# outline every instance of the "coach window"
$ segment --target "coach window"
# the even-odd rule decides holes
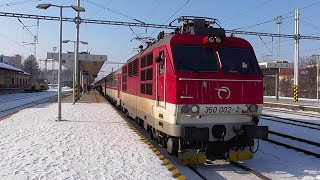
[[[153,81],[152,83],[153,77],[153,69],[152,64],[153,66],[153,53],[151,53],[141,58],[141,68],[140,73],[141,71],[140,82],[140,92],[141,94],[152,95],[152,87]]]

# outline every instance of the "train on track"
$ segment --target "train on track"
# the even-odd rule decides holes
[[[233,161],[247,160],[252,159],[257,147],[254,146],[257,139],[268,138],[268,126],[258,126],[259,118],[263,104],[263,75],[259,67],[253,48],[247,40],[235,37],[227,37],[224,30],[218,23],[216,19],[200,17],[183,16],[177,19],[183,25],[168,35],[162,32],[158,35],[158,39],[129,60],[121,68],[101,79],[95,84],[100,84],[106,97],[116,106],[146,129],[150,136],[167,149],[169,153],[177,156],[180,163],[185,164],[202,164],[207,159],[227,158]]]

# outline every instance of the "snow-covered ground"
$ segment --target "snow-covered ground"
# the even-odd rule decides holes
[[[21,109],[25,108],[24,105],[35,102],[45,99],[57,96],[57,89],[53,89],[50,91],[41,92],[29,93],[22,93],[10,94],[0,95],[0,117],[2,117],[6,115]],[[63,93],[67,93],[71,91],[73,90],[68,88],[67,88],[63,88]]]
[[[62,104],[62,115],[63,121],[59,122],[55,121],[57,113],[56,103],[51,104],[43,104],[25,109],[1,121],[0,122],[0,179],[157,179],[161,180],[166,179],[174,179],[171,174],[147,145],[140,140],[141,138],[132,131],[120,115],[111,108],[109,104],[78,104],[74,105],[67,103]]]

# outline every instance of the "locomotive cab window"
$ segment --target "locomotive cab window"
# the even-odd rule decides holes
[[[218,70],[217,58],[214,52],[214,49],[205,47],[187,46],[174,46],[173,49],[174,52],[175,64],[178,71],[187,72],[217,72]]]
[[[240,73],[251,74],[258,73],[259,69],[257,61],[255,56],[252,50],[250,49],[246,49],[226,48],[222,48],[220,49],[219,50],[219,54],[222,65],[222,67],[225,72],[234,73]]]

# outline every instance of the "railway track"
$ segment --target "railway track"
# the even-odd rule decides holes
[[[284,118],[276,116],[262,114],[261,116],[260,114],[260,118],[263,118],[265,120],[277,122],[285,124],[288,124],[303,127],[311,129],[320,130],[320,124],[316,123],[309,122],[305,121],[298,120],[286,118]]]
[[[237,162],[229,161],[230,165],[234,166],[235,167],[239,168],[252,174],[264,180],[272,180],[269,177],[265,176],[262,174],[252,169],[241,164]],[[194,172],[201,178],[204,180],[207,180],[207,178],[203,175],[194,167],[190,165],[187,165],[189,169],[190,169]]]
[[[3,110],[0,111],[0,114],[5,113],[4,115],[0,115],[1,120],[2,118],[13,114],[25,108],[36,106],[36,105],[52,101],[54,101],[52,102],[56,101],[57,95],[43,99],[39,100],[24,104],[10,108]],[[70,95],[70,93],[65,93],[67,94],[63,94],[62,98],[66,96]]]
[[[25,95],[17,97],[8,98],[0,100],[0,103],[15,101],[19,100],[26,99],[34,97],[38,97],[40,96],[47,95],[47,93],[43,92],[45,93],[36,93],[34,94],[32,93]]]
[[[263,111],[264,110],[275,112],[290,114],[297,115],[305,116],[307,117],[320,118],[320,115],[312,114],[304,112],[296,112],[285,110],[271,108],[265,107],[263,107]],[[264,115],[263,112],[262,115]]]
[[[260,117],[264,119],[264,120],[276,122],[286,124],[302,127],[315,130],[320,130],[320,124],[300,120],[285,118],[280,117],[276,116],[262,114]],[[294,142],[298,142],[302,145],[309,145],[315,147],[320,148],[320,143],[301,138],[277,132],[270,130],[269,129],[269,134],[278,137],[292,140]],[[281,141],[268,138],[269,139],[264,139],[264,141],[284,147],[309,155],[319,158],[320,158],[320,154],[312,151],[310,151],[304,148],[295,146],[282,142]]]
[[[289,149],[292,149],[296,151],[301,152],[305,154],[310,155],[315,157],[320,158],[320,154],[315,152],[314,152],[294,146],[281,142],[268,138],[269,139],[264,139],[264,141],[270,142],[270,143],[285,147]],[[288,139],[302,143],[308,145],[314,146],[318,148],[320,148],[320,143],[304,139],[292,136],[277,132],[271,131],[269,129],[269,134],[271,134],[279,137]]]

